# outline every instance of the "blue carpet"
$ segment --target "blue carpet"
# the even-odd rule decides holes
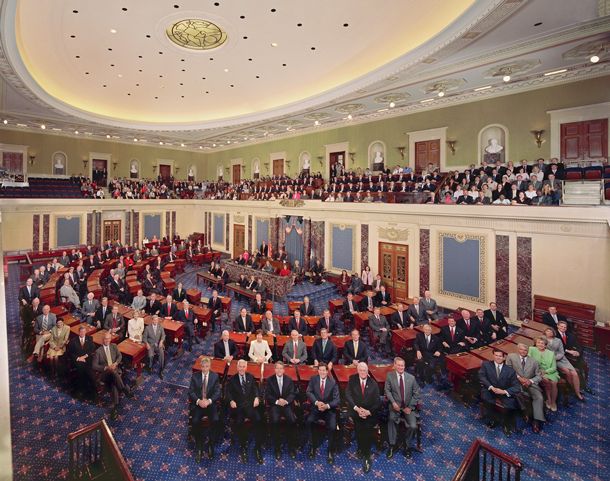
[[[607,400],[610,393],[608,361],[593,353],[587,353],[592,387],[598,395],[588,397],[586,404],[574,404],[551,415],[541,435],[533,435],[529,429],[507,438],[499,431],[486,428],[478,418],[478,406],[466,407],[429,387],[423,388],[423,454],[416,454],[408,461],[398,454],[389,462],[381,452],[375,455],[369,479],[432,481],[450,481],[474,437],[479,437],[522,460],[525,467],[524,480],[602,481],[608,478],[609,458]],[[355,454],[355,443],[337,456],[335,466],[329,466],[322,457],[310,462],[302,451],[294,461],[285,456],[280,462],[275,460],[270,449],[264,450],[265,465],[259,466],[252,461],[245,465],[238,462],[238,448],[231,444],[227,433],[214,461],[205,460],[198,466],[186,437],[187,388],[192,363],[199,354],[211,352],[211,343],[219,337],[217,332],[183,358],[169,361],[164,382],[154,375],[146,375],[133,400],[123,400],[119,417],[110,426],[136,478],[147,481],[200,479],[204,477],[234,481],[347,480],[364,477]],[[23,361],[19,348],[20,328],[16,301],[7,305],[11,390],[11,414],[14,478],[21,481],[67,479],[67,434],[106,416],[107,394],[99,406],[73,400],[61,386],[35,371]],[[10,266],[7,299],[17,299],[18,273],[16,266]],[[319,309],[326,307],[328,300],[337,296],[335,292],[323,292],[322,296],[311,299]],[[179,277],[187,287],[195,286],[195,271],[191,270]],[[286,312],[286,303],[276,303],[279,313]],[[241,303],[233,303],[231,316],[235,316]]]

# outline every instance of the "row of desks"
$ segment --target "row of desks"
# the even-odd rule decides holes
[[[284,373],[294,381],[299,383],[302,389],[305,389],[310,379],[318,373],[317,367],[310,365],[301,364],[296,366],[290,365],[285,365]],[[227,362],[221,359],[211,359],[211,363],[210,370],[218,374],[222,380],[230,378],[237,373],[237,360]],[[247,372],[254,376],[258,381],[262,382],[275,374],[275,365],[272,363],[260,363],[248,362],[247,368]],[[341,389],[345,389],[350,376],[357,373],[356,366],[333,365],[331,373],[339,385]],[[393,364],[375,365],[369,364],[369,372],[372,377],[379,385],[381,390],[383,391],[387,374],[393,370]],[[192,368],[193,372],[201,372],[201,359],[206,356],[202,356],[194,361]]]

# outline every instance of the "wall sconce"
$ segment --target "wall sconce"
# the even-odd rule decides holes
[[[84,158],[82,159],[84,170],[86,170],[88,165],[88,159]]]
[[[399,152],[401,156],[402,160],[404,160],[405,156],[405,146],[400,146],[396,148]]]
[[[349,152],[349,156],[352,163],[356,160],[355,159],[356,152]]]
[[[320,166],[324,165],[323,164],[323,162],[324,156],[320,155],[318,155],[317,158],[319,162]]]
[[[246,168],[246,166],[245,165],[241,165],[241,170],[242,174],[245,174]]]
[[[290,160],[286,160],[285,163],[288,168],[290,167],[291,162]]]
[[[32,165],[34,164],[36,158],[36,154],[35,152],[31,152],[28,157],[29,157],[29,164]]]
[[[229,167],[225,167],[225,172],[228,174],[230,170],[230,168]]]
[[[542,139],[543,133],[544,135],[545,130],[535,130],[530,132],[534,135],[536,143],[539,149],[540,147],[541,149],[541,144],[545,141]]]
[[[157,165],[153,165],[152,167],[153,171],[153,173],[156,173],[157,169]]]
[[[457,142],[456,140],[448,140],[446,142],[449,147],[450,151],[451,151],[452,155],[455,155],[455,146]]]
[[[269,162],[265,162],[264,165],[266,171],[269,172]]]
[[[174,169],[176,173],[177,174],[180,170],[180,166],[178,165],[176,165],[175,164]]]
[[[118,161],[113,161],[112,163],[113,167],[113,171],[116,171],[116,168],[118,164]]]

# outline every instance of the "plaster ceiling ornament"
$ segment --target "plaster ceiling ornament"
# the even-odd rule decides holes
[[[425,85],[423,90],[427,94],[436,94],[443,93],[456,90],[465,85],[468,82],[462,78],[450,78],[431,83]]]
[[[301,125],[301,121],[293,119],[285,119],[287,120],[280,121],[279,124],[280,126],[287,127],[294,127],[300,125]]]
[[[210,21],[202,19],[184,19],[173,24],[166,29],[166,34],[171,41],[182,47],[193,50],[211,50],[220,46],[226,42],[227,38],[227,34],[222,28]]]
[[[392,93],[376,97],[375,98],[375,102],[382,104],[388,104],[392,102],[396,103],[401,102],[409,98],[410,94],[403,92],[398,92],[396,93]]]
[[[602,39],[600,40],[596,40],[583,43],[563,53],[562,58],[565,60],[581,60],[589,58],[594,55],[598,55],[600,58],[610,50],[610,39]]]
[[[304,116],[305,119],[316,121],[327,119],[331,117],[331,114],[330,114],[326,112],[313,112],[315,113],[311,113]]]
[[[364,104],[354,103],[349,103],[351,104],[347,104],[341,105],[335,108],[335,111],[340,113],[349,114],[353,114],[353,113],[361,111],[365,109],[365,105]]]
[[[484,74],[484,78],[489,79],[493,79],[502,78],[507,75],[509,76],[521,74],[524,74],[536,68],[542,63],[540,59],[525,59],[515,62],[507,63],[490,68]]]
[[[393,241],[407,241],[409,237],[409,229],[397,229],[394,227],[378,227],[378,233],[379,237]]]

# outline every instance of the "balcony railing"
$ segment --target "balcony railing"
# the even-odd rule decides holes
[[[479,439],[476,439],[471,445],[452,481],[520,481],[520,476],[522,468],[522,464],[518,458],[506,454],[487,444]]]

